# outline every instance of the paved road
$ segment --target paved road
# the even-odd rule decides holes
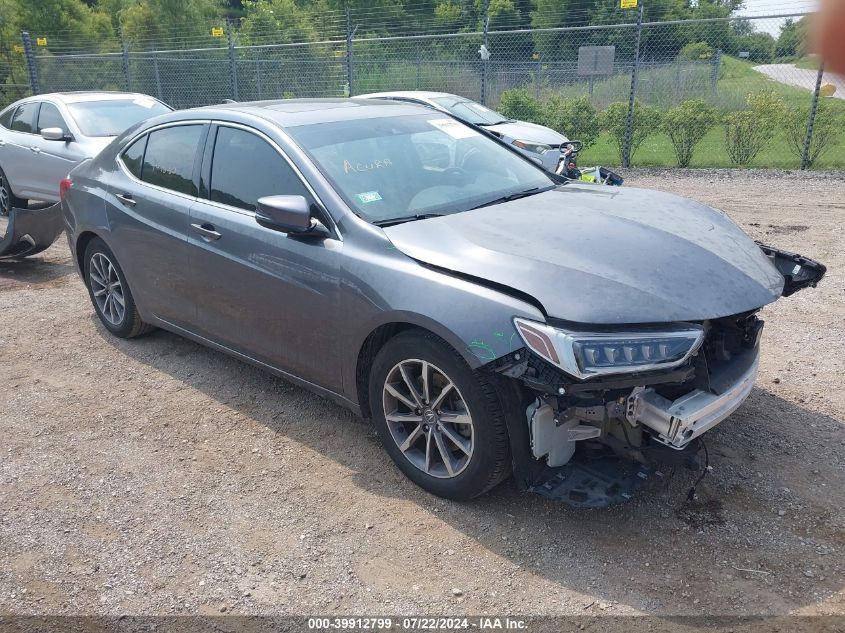
[[[817,70],[798,68],[791,64],[769,64],[754,66],[754,69],[781,83],[791,85],[810,90],[814,90],[817,76]],[[833,96],[840,99],[845,99],[845,77],[826,72],[823,78],[823,84],[828,83],[835,86],[836,90]]]

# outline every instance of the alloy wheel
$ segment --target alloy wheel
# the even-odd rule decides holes
[[[103,317],[114,326],[119,326],[123,321],[126,312],[124,292],[117,271],[114,266],[105,254],[101,252],[97,252],[91,257],[89,271],[91,290],[98,308]]]
[[[436,478],[451,478],[460,474],[470,462],[474,448],[474,430],[473,421],[464,399],[454,382],[438,367],[427,361],[416,359],[408,359],[396,364],[387,375],[383,389],[383,410],[390,433],[405,458],[418,469]]]

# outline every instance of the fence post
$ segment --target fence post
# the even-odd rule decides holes
[[[815,87],[813,94],[809,119],[803,147],[801,169],[804,170],[809,167],[809,153],[813,132],[815,116],[816,116],[820,91],[824,70],[824,64],[820,62]]]
[[[263,93],[261,65],[261,61],[260,48],[254,48],[255,62],[255,69],[257,89],[257,97],[260,101],[263,97]]]
[[[30,34],[26,31],[22,31],[21,35],[24,48],[25,55],[27,62],[30,85],[33,95],[40,94],[40,89],[36,61],[34,56]]]
[[[227,22],[226,29],[226,33],[228,45],[230,84],[230,92],[233,100],[238,101],[239,97],[237,72],[236,55],[233,30],[231,22]]]
[[[632,71],[628,110],[627,115],[625,137],[622,155],[622,167],[630,167],[630,153],[632,137],[633,118],[640,60],[640,48],[642,27],[643,9],[643,0],[639,0],[636,27],[634,58],[634,63]]]
[[[487,73],[489,60],[482,58],[481,62],[482,66],[480,92],[480,100],[481,104],[486,105],[486,91]],[[489,50],[488,43],[489,19],[489,0],[484,0],[483,11],[483,45],[485,49]]]
[[[355,33],[352,28],[351,19],[351,14],[348,2],[346,5],[346,69],[348,96],[351,97],[354,95],[353,82],[353,39]]]
[[[163,101],[162,90],[158,58],[156,51],[152,51],[152,56],[155,82],[156,86],[156,95],[158,99]]]
[[[119,28],[119,35],[122,52],[122,67],[124,76],[126,92],[131,91],[131,81],[129,57],[129,53],[122,27],[121,25]]]
[[[717,90],[718,81],[720,73],[722,50],[717,48],[714,53],[712,58],[711,73],[711,86],[714,96]]]

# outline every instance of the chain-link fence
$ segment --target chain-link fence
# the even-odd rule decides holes
[[[484,18],[460,31],[376,36],[366,28],[366,17],[348,13],[322,41],[295,42],[275,41],[272,33],[245,35],[232,26],[209,29],[210,35],[164,46],[127,41],[118,33],[95,52],[80,51],[55,38],[42,47],[37,34],[23,33],[20,56],[0,61],[0,76],[7,76],[2,95],[4,103],[20,97],[27,91],[126,90],[151,94],[179,109],[220,102],[225,99],[252,100],[299,97],[335,97],[390,90],[426,90],[453,93],[502,109],[508,115],[550,125],[568,136],[581,136],[588,146],[583,157],[607,164],[802,167],[842,168],[845,162],[839,130],[845,113],[845,82],[820,70],[813,58],[777,59],[773,37],[787,20],[800,20],[805,14],[643,22],[641,8],[625,13],[626,22],[573,27],[488,29]],[[692,135],[695,150],[681,156]]]

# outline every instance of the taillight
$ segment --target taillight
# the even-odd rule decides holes
[[[68,190],[72,187],[73,183],[70,178],[66,178],[61,180],[59,186],[60,200],[64,200],[65,195]]]

